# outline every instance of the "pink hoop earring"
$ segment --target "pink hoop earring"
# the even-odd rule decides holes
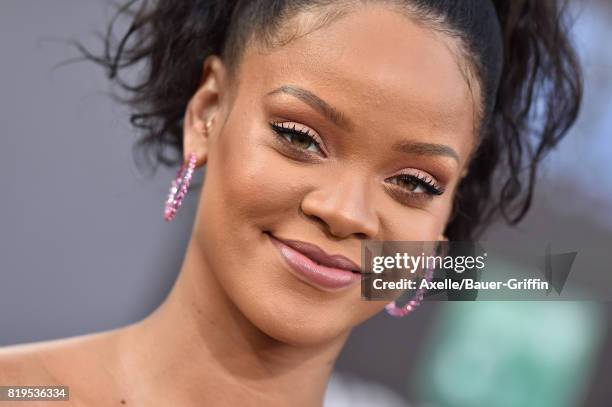
[[[175,179],[172,182],[169,194],[165,204],[164,217],[166,221],[171,221],[174,217],[184,198],[188,190],[191,179],[196,165],[197,157],[195,153],[189,153],[187,166],[182,162]]]
[[[420,305],[423,299],[423,296],[426,290],[425,288],[418,288],[415,294],[409,302],[404,305],[400,307],[397,306],[396,301],[392,301],[385,306],[385,309],[388,314],[395,317],[404,317]],[[427,268],[425,274],[425,279],[428,283],[431,281],[433,274],[433,268]]]

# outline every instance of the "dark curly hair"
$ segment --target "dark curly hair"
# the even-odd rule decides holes
[[[445,232],[450,240],[468,240],[476,238],[496,215],[501,215],[510,224],[517,224],[530,208],[539,164],[547,153],[557,145],[577,117],[582,96],[582,79],[579,63],[569,40],[564,16],[567,5],[551,0],[377,0],[401,7],[426,24],[457,38],[470,70],[478,81],[482,108],[479,116],[478,147],[473,154],[467,175],[459,185],[451,217]],[[231,71],[238,64],[242,52],[251,39],[270,46],[282,23],[301,10],[376,1],[372,0],[333,1],[327,0],[132,0],[120,6],[104,37],[103,55],[93,54],[79,43],[75,43],[85,58],[100,64],[125,95],[121,99],[132,107],[131,123],[144,134],[136,145],[144,147],[154,164],[175,165],[181,156],[183,116],[188,102],[199,86],[204,59],[211,54],[220,55]],[[134,83],[121,79],[120,72],[144,64],[145,69]],[[129,18],[127,29],[116,41],[114,36],[120,16]]]

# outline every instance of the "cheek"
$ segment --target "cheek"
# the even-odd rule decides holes
[[[273,137],[264,126],[257,124],[257,118],[246,121],[238,119],[247,116],[236,109],[226,122],[221,134],[211,143],[204,186],[199,207],[196,233],[204,255],[211,267],[213,273],[219,277],[226,289],[236,295],[235,301],[240,300],[238,295],[246,286],[254,287],[261,284],[264,293],[277,284],[263,282],[275,277],[275,273],[267,273],[275,259],[271,246],[263,232],[272,230],[278,225],[286,225],[296,216],[304,187],[294,182],[294,175],[285,158],[268,146],[266,137]],[[232,273],[227,270],[244,270],[248,264],[249,273]]]
[[[299,202],[300,187],[294,182],[294,175],[288,167],[281,162],[282,158],[263,143],[265,129],[254,127],[246,128],[242,125],[238,128],[228,123],[219,139],[211,158],[206,182],[210,182],[210,195],[214,195],[215,206],[217,214],[225,217],[226,222],[259,228],[264,228],[283,214],[295,211]]]
[[[438,240],[443,233],[450,211],[452,200],[445,197],[434,197],[432,202],[425,208],[419,208],[403,206],[381,193],[380,202],[380,217],[382,224],[382,236],[376,240],[397,241],[431,241]]]

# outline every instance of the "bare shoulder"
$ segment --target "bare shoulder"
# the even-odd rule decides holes
[[[107,389],[112,388],[113,377],[112,372],[113,357],[115,349],[116,330],[58,339],[0,347],[0,385],[33,386],[69,386],[71,405],[88,405],[87,399],[94,396],[97,389],[103,388]]]
[[[8,385],[33,385],[54,384],[52,369],[49,363],[50,356],[54,355],[58,352],[66,351],[67,347],[64,339],[57,340],[45,341],[13,345],[0,348],[0,383]]]

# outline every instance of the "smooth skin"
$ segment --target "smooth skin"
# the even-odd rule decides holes
[[[270,48],[248,45],[236,72],[230,73],[220,58],[211,55],[205,62],[201,85],[188,104],[184,126],[185,154],[196,152],[199,167],[206,165],[206,178],[186,255],[176,282],[166,300],[149,316],[131,325],[104,332],[58,340],[12,346],[0,350],[0,384],[41,385],[60,384],[70,386],[71,405],[214,406],[320,406],[335,361],[352,329],[383,309],[385,302],[361,300],[359,284],[337,293],[322,291],[293,276],[266,234],[314,243],[329,253],[342,254],[359,264],[361,240],[441,240],[451,212],[454,194],[475,144],[477,102],[467,81],[454,39],[447,37],[384,5],[363,5],[325,25],[312,30],[313,15],[300,13],[288,25],[304,31],[286,44]],[[446,189],[442,195],[430,196],[420,186],[393,183],[399,173],[422,174]],[[289,123],[314,135],[319,144],[277,135],[269,123]]]

